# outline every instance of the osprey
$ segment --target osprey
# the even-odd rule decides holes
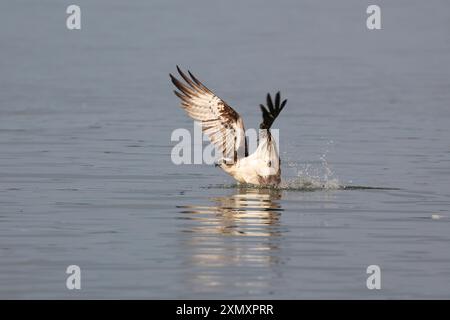
[[[178,72],[185,82],[181,82],[170,73],[170,78],[179,91],[174,90],[175,95],[181,99],[181,106],[191,118],[202,123],[202,130],[209,138],[216,148],[223,156],[216,165],[221,168],[239,182],[263,186],[277,186],[281,180],[280,158],[278,154],[275,142],[270,131],[271,126],[286,104],[287,100],[281,101],[279,92],[276,93],[274,101],[267,93],[267,106],[260,105],[263,119],[260,125],[258,146],[255,152],[249,155],[243,120],[238,113],[223,100],[217,96],[197,79],[192,73],[188,71],[189,77],[177,67]]]

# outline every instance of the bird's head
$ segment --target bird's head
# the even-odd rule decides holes
[[[220,167],[222,169],[227,172],[229,172],[233,169],[235,164],[233,160],[228,158],[220,158],[215,164],[216,167]]]

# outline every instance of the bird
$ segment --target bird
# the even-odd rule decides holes
[[[214,145],[216,150],[223,155],[215,165],[221,168],[230,175],[240,184],[244,184],[260,186],[278,186],[281,182],[281,161],[277,149],[275,140],[270,131],[272,125],[287,103],[287,99],[282,101],[279,90],[273,100],[269,92],[266,97],[266,105],[259,104],[262,114],[262,121],[259,126],[258,145],[255,151],[249,155],[248,142],[245,136],[245,129],[243,119],[231,106],[209,89],[188,70],[188,75],[177,66],[177,70],[183,81],[181,81],[171,74],[169,74],[172,82],[178,91],[174,90],[175,95],[181,100],[181,106],[191,118],[201,123],[202,131]]]

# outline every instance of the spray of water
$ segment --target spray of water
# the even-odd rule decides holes
[[[334,141],[328,141],[326,149],[319,158],[320,160],[320,165],[304,164],[298,164],[297,162],[289,161],[288,166],[296,171],[296,176],[293,178],[288,178],[284,179],[279,187],[280,189],[293,190],[303,190],[307,191],[322,190],[335,190],[343,188],[338,179],[335,175],[327,159],[327,156]]]

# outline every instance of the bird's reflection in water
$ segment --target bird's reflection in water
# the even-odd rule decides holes
[[[244,286],[248,289],[259,290],[269,286],[268,280],[273,276],[270,271],[271,267],[279,263],[281,258],[279,245],[280,237],[284,231],[280,223],[282,209],[279,201],[282,195],[280,190],[239,188],[230,196],[211,198],[212,204],[205,206],[180,206],[181,214],[183,235],[181,244],[186,263],[186,272],[190,273],[184,279],[198,292],[206,292],[229,286]]]

